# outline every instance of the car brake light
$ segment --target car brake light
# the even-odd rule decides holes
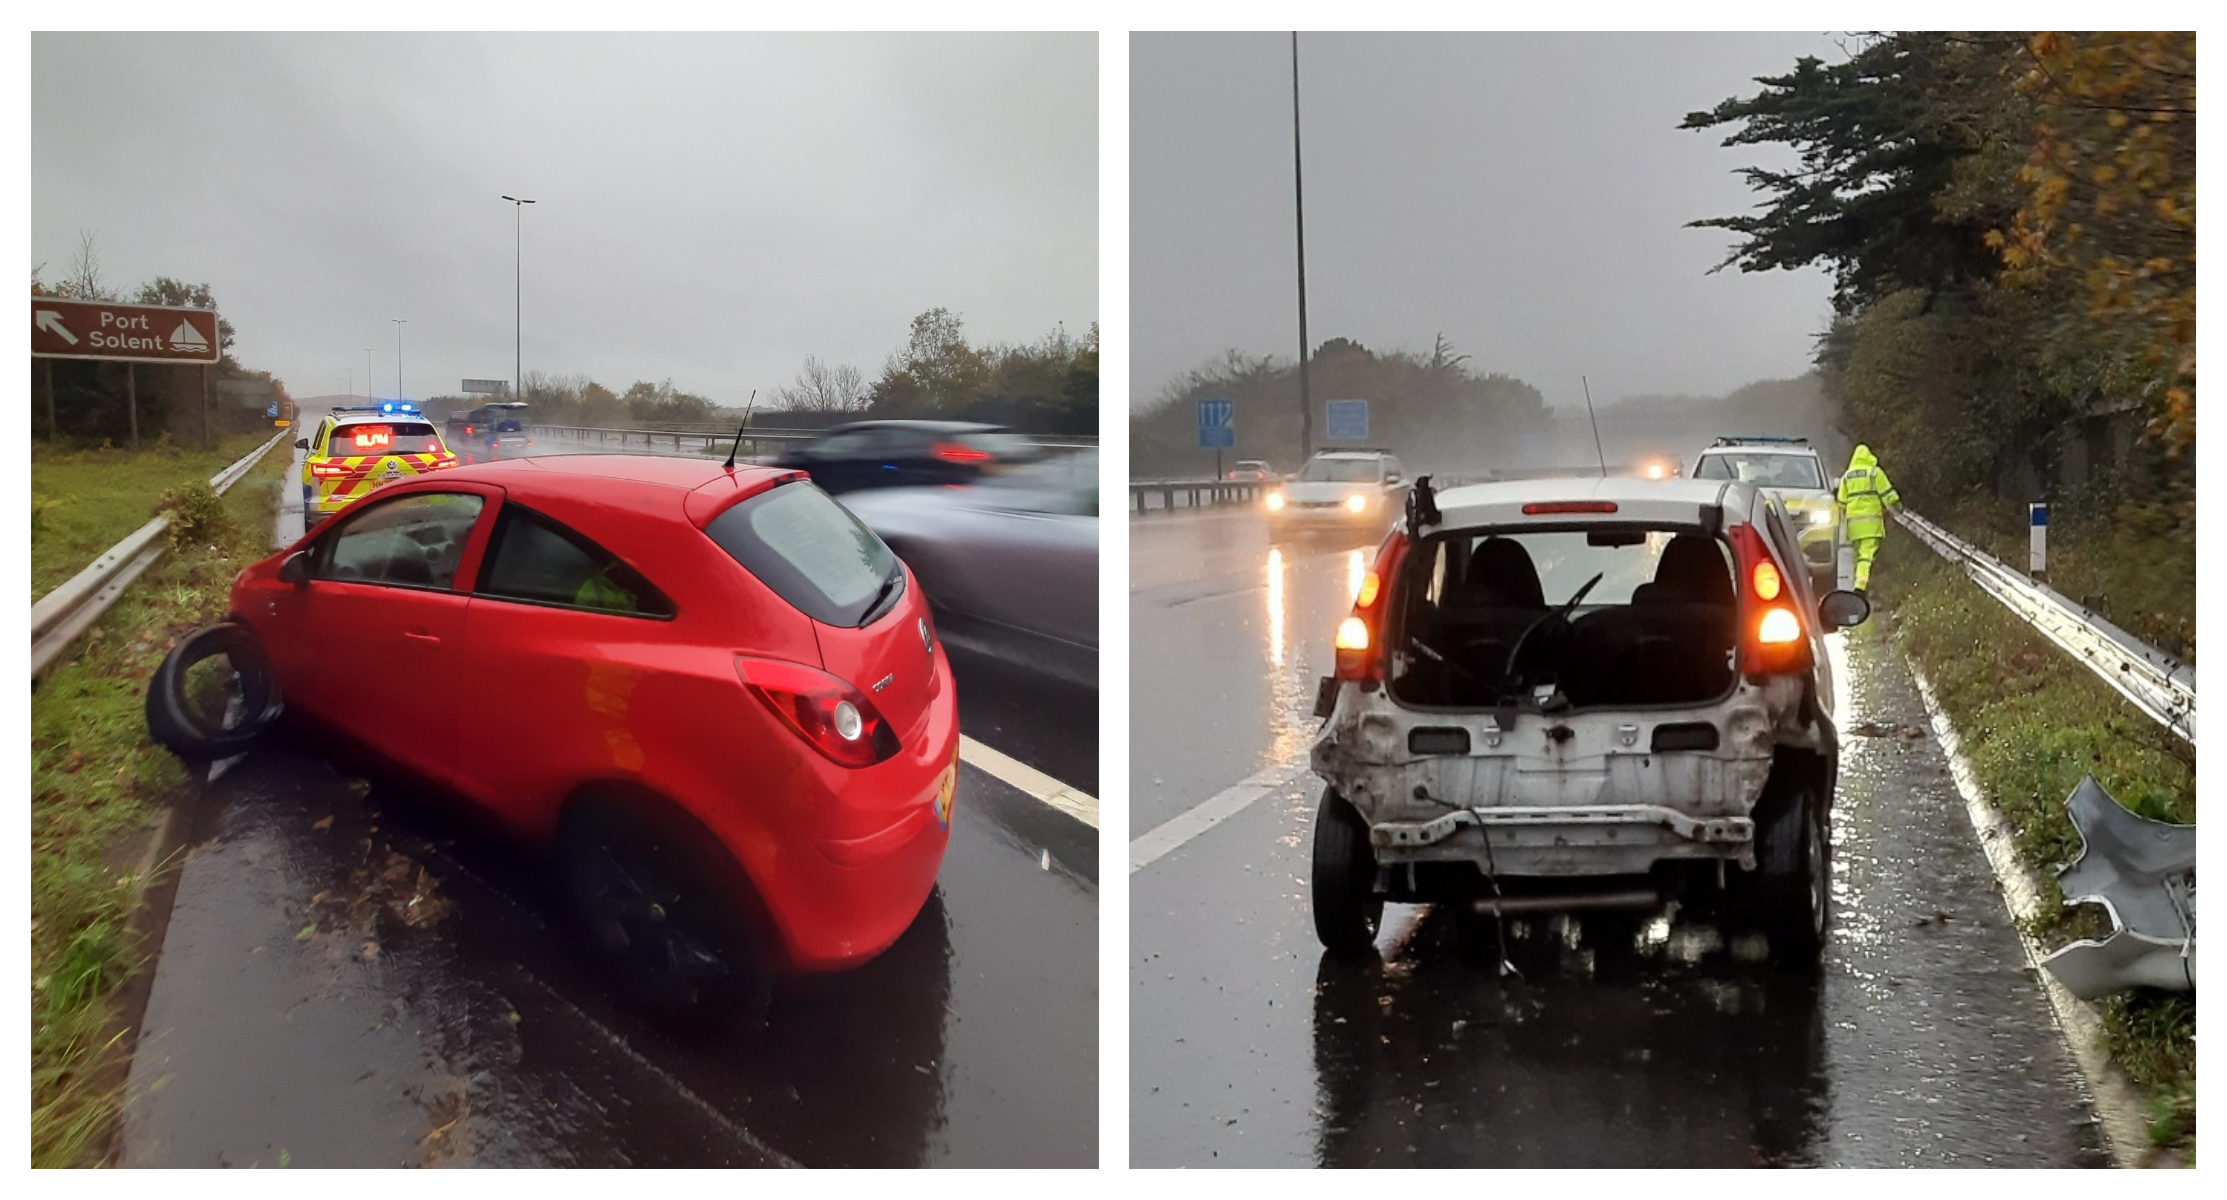
[[[1360,616],[1349,616],[1340,623],[1335,638],[1335,648],[1340,651],[1367,651],[1370,645],[1370,636],[1367,624]]]
[[[1537,502],[1524,504],[1521,510],[1524,515],[1607,514],[1615,514],[1619,509],[1614,501],[1568,501],[1564,502]]]
[[[894,756],[900,750],[897,736],[872,702],[854,686],[826,672],[794,663],[736,655],[737,673],[746,688],[806,743],[838,765],[853,768],[868,767]]]
[[[311,472],[314,477],[329,478],[344,476],[349,473],[350,468],[340,464],[325,463],[311,465]]]
[[[1745,583],[1742,605],[1740,657],[1744,674],[1754,675],[1799,671],[1810,666],[1810,653],[1802,617],[1790,603],[1781,568],[1776,564],[1763,538],[1753,525],[1739,524],[1726,531],[1739,565],[1740,577]]]
[[[937,457],[945,461],[961,463],[985,462],[992,457],[988,451],[955,443],[937,443],[934,447],[934,452]]]
[[[1336,653],[1335,677],[1342,681],[1377,682],[1384,676],[1384,648],[1380,645],[1385,594],[1384,580],[1392,578],[1407,550],[1407,536],[1396,530],[1381,544],[1374,567],[1363,577],[1352,613],[1339,624],[1334,641]]]
[[[1757,642],[1767,645],[1789,644],[1798,641],[1802,635],[1799,621],[1790,609],[1780,606],[1774,606],[1765,610],[1757,628]]]
[[[464,433],[468,436],[474,434],[474,428],[470,425],[464,426]]]

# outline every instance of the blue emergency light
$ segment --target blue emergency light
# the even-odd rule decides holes
[[[401,412],[406,413],[412,413],[416,411],[412,404],[404,402],[398,404],[393,402],[383,402],[380,406],[380,411],[387,413]]]

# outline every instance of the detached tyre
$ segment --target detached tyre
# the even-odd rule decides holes
[[[662,1020],[703,1025],[734,1014],[746,998],[763,993],[765,961],[744,917],[747,892],[734,865],[707,832],[674,818],[630,805],[593,803],[567,816],[560,838],[560,853],[569,900],[592,952],[636,1002]]]
[[[1769,941],[1773,958],[1790,968],[1813,968],[1822,956],[1830,914],[1830,849],[1823,805],[1812,783],[1775,773],[1756,812],[1756,850],[1758,863],[1753,913]]]
[[[1376,865],[1366,823],[1355,809],[1332,789],[1324,789],[1314,826],[1311,890],[1313,917],[1319,940],[1333,954],[1358,958],[1372,952],[1385,901],[1375,890]]]
[[[246,751],[283,712],[283,703],[273,667],[250,629],[229,621],[202,629],[181,640],[156,670],[148,686],[145,709],[150,737],[182,759],[196,763],[228,757]]]

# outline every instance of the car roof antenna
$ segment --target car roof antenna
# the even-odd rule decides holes
[[[755,389],[753,389],[741,426],[738,426],[738,432],[729,456],[724,465],[724,469],[730,471],[734,468],[736,457],[739,451],[739,445],[748,422],[751,412],[754,408]]]
[[[1602,478],[1606,478],[1608,474],[1594,410],[1590,397],[1589,383],[1585,376],[1581,375],[1581,387],[1583,387],[1589,420],[1591,426]]]
[[[1417,478],[1410,488],[1406,503],[1406,514],[1409,537],[1418,537],[1426,526],[1437,525],[1442,519],[1442,514],[1435,502],[1435,492],[1431,475],[1425,474]]]

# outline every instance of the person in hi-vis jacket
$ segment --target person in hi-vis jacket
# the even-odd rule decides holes
[[[1842,510],[1845,529],[1854,549],[1854,589],[1860,593],[1867,593],[1872,563],[1886,531],[1884,508],[1902,509],[1899,496],[1867,445],[1857,444],[1839,484],[1837,499]]]

